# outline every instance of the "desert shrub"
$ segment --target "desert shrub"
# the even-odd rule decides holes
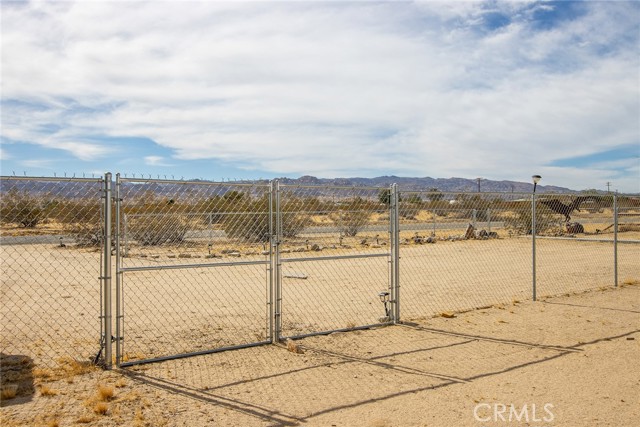
[[[415,217],[419,212],[420,210],[418,205],[401,202],[398,207],[398,214],[401,218],[410,220],[415,219]]]
[[[129,235],[141,245],[146,246],[152,246],[161,245],[167,243],[179,243],[183,241],[189,228],[189,225],[184,216],[178,213],[172,212],[165,212],[163,213],[143,214],[130,216],[127,226]]]
[[[475,212],[475,216],[476,220],[480,222],[484,222],[488,221],[489,217],[489,215],[488,208],[484,207],[480,208],[477,208]],[[471,214],[473,218],[473,209]]]
[[[13,187],[2,199],[0,210],[0,214],[2,222],[10,223],[14,223],[21,227],[28,228],[34,228],[45,219],[51,206],[51,202],[42,197],[35,196],[30,194],[26,191],[21,192]]]
[[[269,240],[270,235],[269,212],[248,210],[240,212],[231,212],[224,215],[222,219],[223,228],[227,236],[231,238],[235,238],[249,242],[265,242]]]
[[[441,201],[444,199],[444,194],[436,188],[434,187],[433,187],[428,190],[427,199],[428,197],[429,201],[433,203]]]
[[[372,213],[379,213],[383,214],[389,212],[388,206],[384,205],[380,199],[378,203],[358,197],[355,197],[340,203],[338,210],[333,212],[330,217],[342,235],[349,236],[356,236],[369,222]],[[379,193],[383,195],[384,190]]]
[[[56,219],[63,224],[63,228],[66,234],[70,235],[79,246],[97,246],[101,245],[104,239],[103,216],[99,200],[89,200],[87,201],[73,201],[61,202],[56,209]]]
[[[226,207],[222,220],[223,228],[228,237],[240,239],[249,242],[265,242],[269,240],[271,231],[271,225],[269,219],[269,204],[267,196],[262,198],[251,200],[241,199],[241,202],[232,204]],[[283,237],[294,237],[310,224],[311,220],[310,215],[303,211],[299,211],[294,202],[282,205],[281,220]]]
[[[391,205],[391,190],[389,189],[380,189],[378,193],[378,198],[379,202],[389,206]]]
[[[131,239],[144,246],[155,246],[170,243],[174,244],[183,242],[190,225],[187,216],[189,210],[195,207],[181,199],[176,195],[159,197],[151,191],[145,191],[130,199],[129,203],[124,206],[124,217],[126,232]]]
[[[530,208],[516,211],[512,215],[504,217],[505,228],[513,230],[518,234],[531,234],[532,228],[532,213]],[[562,226],[562,222],[561,218],[554,214],[544,206],[536,207],[536,234],[543,234],[555,229],[560,229]]]
[[[369,212],[358,210],[351,210],[347,211],[345,210],[333,214],[333,219],[341,234],[352,237],[357,235],[367,224],[369,221],[370,216]]]

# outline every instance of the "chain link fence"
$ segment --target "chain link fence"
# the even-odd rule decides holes
[[[640,196],[620,196],[615,199],[614,207],[615,211],[614,220],[609,222],[600,232],[609,239],[615,234],[614,248],[615,252],[614,256],[615,278],[616,283],[628,284],[636,282],[640,275],[640,261],[640,252],[637,247],[640,242]]]
[[[496,303],[531,298],[531,194],[470,193],[446,193],[433,191],[429,192],[401,192],[399,205],[400,231],[400,284],[403,297],[401,310],[403,319],[436,315],[448,311],[460,311],[489,306]]]
[[[2,314],[1,354],[25,356],[40,365],[53,366],[66,358],[122,366],[276,342],[285,339],[422,319],[452,312],[636,281],[640,278],[640,198],[609,195],[505,193],[449,193],[437,191],[404,191],[394,186],[387,188],[282,185],[278,181],[246,184],[121,178],[108,175],[103,179],[1,178],[1,234]]]
[[[3,356],[22,356],[24,361],[43,366],[54,367],[65,364],[69,358],[85,361],[93,360],[100,348],[101,332],[101,282],[103,227],[103,179],[48,179],[3,177],[0,182],[2,198],[0,204],[0,275],[1,279],[0,296],[0,351]]]

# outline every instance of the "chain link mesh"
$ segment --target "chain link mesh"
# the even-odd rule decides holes
[[[640,248],[640,195],[632,196],[621,195],[616,198],[618,232],[616,237],[618,243],[616,249],[617,256],[616,260],[618,269],[618,282],[624,284],[631,284],[639,281],[640,271]],[[612,220],[601,225],[606,226],[599,232],[608,239],[613,239],[615,221]]]
[[[462,311],[507,301],[527,299],[531,294],[531,238],[520,238],[531,234],[531,194],[447,193],[433,191],[428,192],[402,192],[399,209],[400,227],[400,258],[401,311],[404,318],[431,316],[447,311]]]
[[[389,190],[374,188],[358,188],[281,186],[280,206],[282,230],[280,249],[282,268],[282,332],[284,336],[296,336],[327,331],[353,328],[388,321],[379,293],[389,291],[390,222],[388,202],[382,196]]]
[[[270,235],[270,185],[255,185],[171,182],[150,180],[123,179],[118,186],[119,207],[120,281],[122,312],[118,319],[124,339],[121,352],[123,363],[193,353],[263,341],[269,338],[268,324]]]
[[[584,291],[614,284],[614,264],[613,227],[605,232],[601,231],[614,222],[613,207],[613,197],[570,195],[538,195],[536,208],[539,212],[537,216],[541,218],[552,218],[561,222],[559,226],[538,228],[537,244],[536,249],[538,295],[545,296]]]
[[[23,355],[38,366],[55,367],[70,358],[79,362],[90,362],[100,349],[100,307],[101,245],[103,237],[102,210],[103,181],[96,179],[47,179],[3,177],[0,182],[2,197],[0,205],[0,274],[2,282],[0,312],[0,352],[4,355]]]
[[[636,282],[640,274],[640,199],[634,196],[510,193],[447,193],[434,190],[419,192],[380,188],[281,185],[277,182],[250,184],[173,181],[117,178],[114,189],[115,205],[111,212],[113,251],[104,250],[104,181],[100,179],[1,178],[2,199],[0,209],[2,299],[0,349],[3,355],[23,355],[40,365],[54,366],[65,358],[81,361],[92,360],[100,348],[102,311],[109,308],[114,314],[117,356],[124,364],[270,342],[275,339],[350,329],[395,321],[398,312],[404,321],[531,298],[534,284],[539,297],[589,290],[617,283]],[[115,257],[113,308],[104,306],[101,290],[102,267]]]

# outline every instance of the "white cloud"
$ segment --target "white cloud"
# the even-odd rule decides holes
[[[529,25],[533,9],[547,7],[521,2],[334,3],[102,2],[55,3],[39,2],[16,6],[3,6],[3,98],[42,104],[47,108],[3,108],[3,137],[64,149],[83,160],[109,156],[108,147],[86,142],[93,136],[136,136],[148,138],[173,151],[179,160],[222,159],[243,168],[290,175],[349,176],[385,171],[403,175],[440,176],[481,176],[496,179],[525,179],[533,173],[547,169],[555,184],[579,188],[592,187],[610,170],[560,173],[546,166],[556,159],[590,154],[640,140],[639,108],[638,8],[631,3],[585,4],[586,13],[554,30],[536,31]],[[482,26],[491,11],[510,15],[511,23],[493,32]],[[165,166],[171,162],[155,154],[144,158],[149,166]]]
[[[144,159],[146,165],[153,166],[159,166],[163,167],[172,166],[172,165],[166,162],[163,156],[145,156]]]
[[[0,160],[6,160],[11,159],[11,157],[10,155],[4,148],[0,147]]]
[[[46,169],[51,169],[54,165],[54,161],[51,159],[30,159],[26,160],[21,160],[20,165],[27,168]]]

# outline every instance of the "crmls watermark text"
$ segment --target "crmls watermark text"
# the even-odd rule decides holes
[[[553,410],[554,405],[550,403],[546,403],[541,407],[535,404],[524,404],[520,407],[513,404],[507,405],[500,403],[488,404],[490,403],[481,403],[476,405],[473,411],[475,420],[482,422],[525,422],[529,423],[536,422],[552,423],[555,417]]]

